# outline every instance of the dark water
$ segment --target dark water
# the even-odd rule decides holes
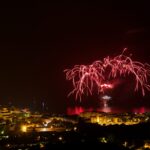
[[[113,107],[108,107],[110,106],[104,107],[95,108],[89,107],[90,108],[85,108],[81,106],[77,106],[75,107],[67,107],[67,111],[66,109],[68,115],[70,115],[79,114],[83,112],[88,112],[86,111],[91,112],[99,112],[114,113],[121,113],[125,112],[134,113],[143,113],[150,112],[150,107],[143,106],[131,108],[127,108]]]

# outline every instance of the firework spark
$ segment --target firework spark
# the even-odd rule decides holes
[[[150,75],[150,65],[146,63],[146,64],[140,63],[142,62],[134,61],[130,57],[125,55],[124,53],[126,49],[121,53],[121,54],[112,58],[108,57],[110,56],[104,58],[103,61],[96,61],[91,64],[92,65],[76,65],[71,69],[67,69],[63,71],[66,73],[66,79],[68,80],[72,80],[73,86],[73,90],[68,94],[70,95],[75,93],[76,95],[76,100],[79,96],[81,101],[81,96],[84,94],[88,95],[89,93],[91,96],[95,89],[97,89],[98,94],[105,91],[105,90],[109,88],[109,89],[113,88],[113,84],[108,84],[107,85],[106,80],[110,80],[112,78],[114,79],[118,77],[118,76],[122,76],[133,75],[135,80],[135,91],[137,91],[140,87],[142,91],[143,97],[145,94],[145,90],[146,88],[149,92],[150,90],[150,86],[148,83],[148,78]],[[108,72],[110,73],[105,73]]]

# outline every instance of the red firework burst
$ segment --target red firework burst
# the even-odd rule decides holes
[[[131,74],[134,76],[135,82],[135,91],[137,91],[140,87],[142,91],[143,97],[145,94],[145,90],[146,88],[149,92],[150,90],[150,86],[147,82],[149,81],[147,79],[150,75],[150,65],[146,63],[144,64],[140,62],[131,60],[131,57],[125,55],[124,53],[126,49],[124,49],[124,51],[119,55],[112,58],[108,57],[104,58],[103,61],[96,61],[94,62],[90,65],[76,65],[71,69],[67,69],[63,71],[66,73],[66,79],[68,80],[72,80],[73,86],[73,90],[68,94],[70,95],[74,93],[76,94],[76,99],[80,96],[80,100],[83,94],[89,95],[88,94],[92,95],[94,88],[95,90],[94,85],[97,89],[97,92],[100,93],[100,92],[104,92],[104,90],[109,88],[113,88],[113,84],[106,84],[106,79],[108,80],[111,78],[116,78],[119,76],[125,76]],[[106,74],[106,70],[109,72],[107,76]]]

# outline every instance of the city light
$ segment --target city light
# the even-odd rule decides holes
[[[21,128],[22,133],[23,132],[27,132],[27,126],[26,125],[22,125]]]
[[[47,144],[67,144],[71,142],[79,142],[83,143],[83,141],[86,143],[90,141],[91,133],[96,132],[96,136],[92,136],[97,142],[106,144],[111,142],[115,142],[115,139],[112,140],[113,137],[117,138],[121,135],[116,134],[115,130],[125,129],[132,127],[141,127],[142,124],[148,125],[150,121],[150,114],[145,113],[143,114],[139,113],[135,114],[126,113],[116,114],[100,112],[86,112],[82,112],[77,116],[57,116],[51,115],[45,118],[42,114],[41,117],[33,115],[35,117],[24,117],[26,116],[20,117],[22,113],[21,109],[17,109],[20,113],[17,112],[17,115],[11,115],[8,117],[12,117],[12,122],[8,122],[7,124],[1,125],[6,128],[1,128],[0,140],[5,148],[22,149],[36,147],[44,148],[48,146]],[[130,142],[126,139],[123,139],[123,141],[119,141],[119,144],[124,147],[135,147],[135,142],[127,144]],[[149,148],[149,142],[145,141],[142,147]],[[24,140],[20,139],[27,139],[34,141],[33,143],[24,143]],[[99,138],[97,136],[96,128],[100,129],[104,133],[99,132]],[[104,95],[103,99],[110,99],[109,95]],[[10,141],[6,144],[5,142],[3,143],[4,139]],[[18,129],[18,122],[22,124]],[[12,136],[15,142],[13,143],[11,142]],[[7,109],[6,113],[12,109],[8,108]],[[85,132],[79,132],[84,128]],[[17,123],[14,119],[17,117]],[[47,127],[44,123],[48,123]],[[29,115],[32,116],[32,111]],[[149,125],[148,127],[147,131],[149,131]],[[29,133],[27,134],[21,134],[23,133]],[[86,138],[84,134],[84,133],[86,133]],[[111,130],[111,135],[109,134]],[[18,144],[18,140],[20,140],[19,143]],[[109,107],[104,108],[108,109]],[[5,116],[5,112],[3,115]],[[110,131],[109,129],[110,126]],[[106,135],[105,133],[106,130]]]

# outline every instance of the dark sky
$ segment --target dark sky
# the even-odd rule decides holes
[[[61,3],[48,3],[36,0],[35,2],[31,1],[28,3],[27,1],[15,2],[4,4],[1,5],[0,14],[0,92],[0,100],[2,103],[10,101],[16,104],[25,105],[31,104],[33,100],[41,101],[45,100],[50,110],[54,111],[62,108],[65,106],[66,102],[73,98],[68,99],[67,94],[71,89],[71,84],[65,80],[65,76],[63,70],[71,67],[75,64],[87,64],[92,62],[97,59],[101,59],[105,56],[119,54],[125,46],[128,48],[135,58],[143,62],[147,61],[150,63],[150,57],[148,53],[150,49],[150,13],[149,4],[144,2],[140,3],[136,1],[132,3],[129,1],[114,2],[108,1],[105,3],[75,3],[71,2]]]

